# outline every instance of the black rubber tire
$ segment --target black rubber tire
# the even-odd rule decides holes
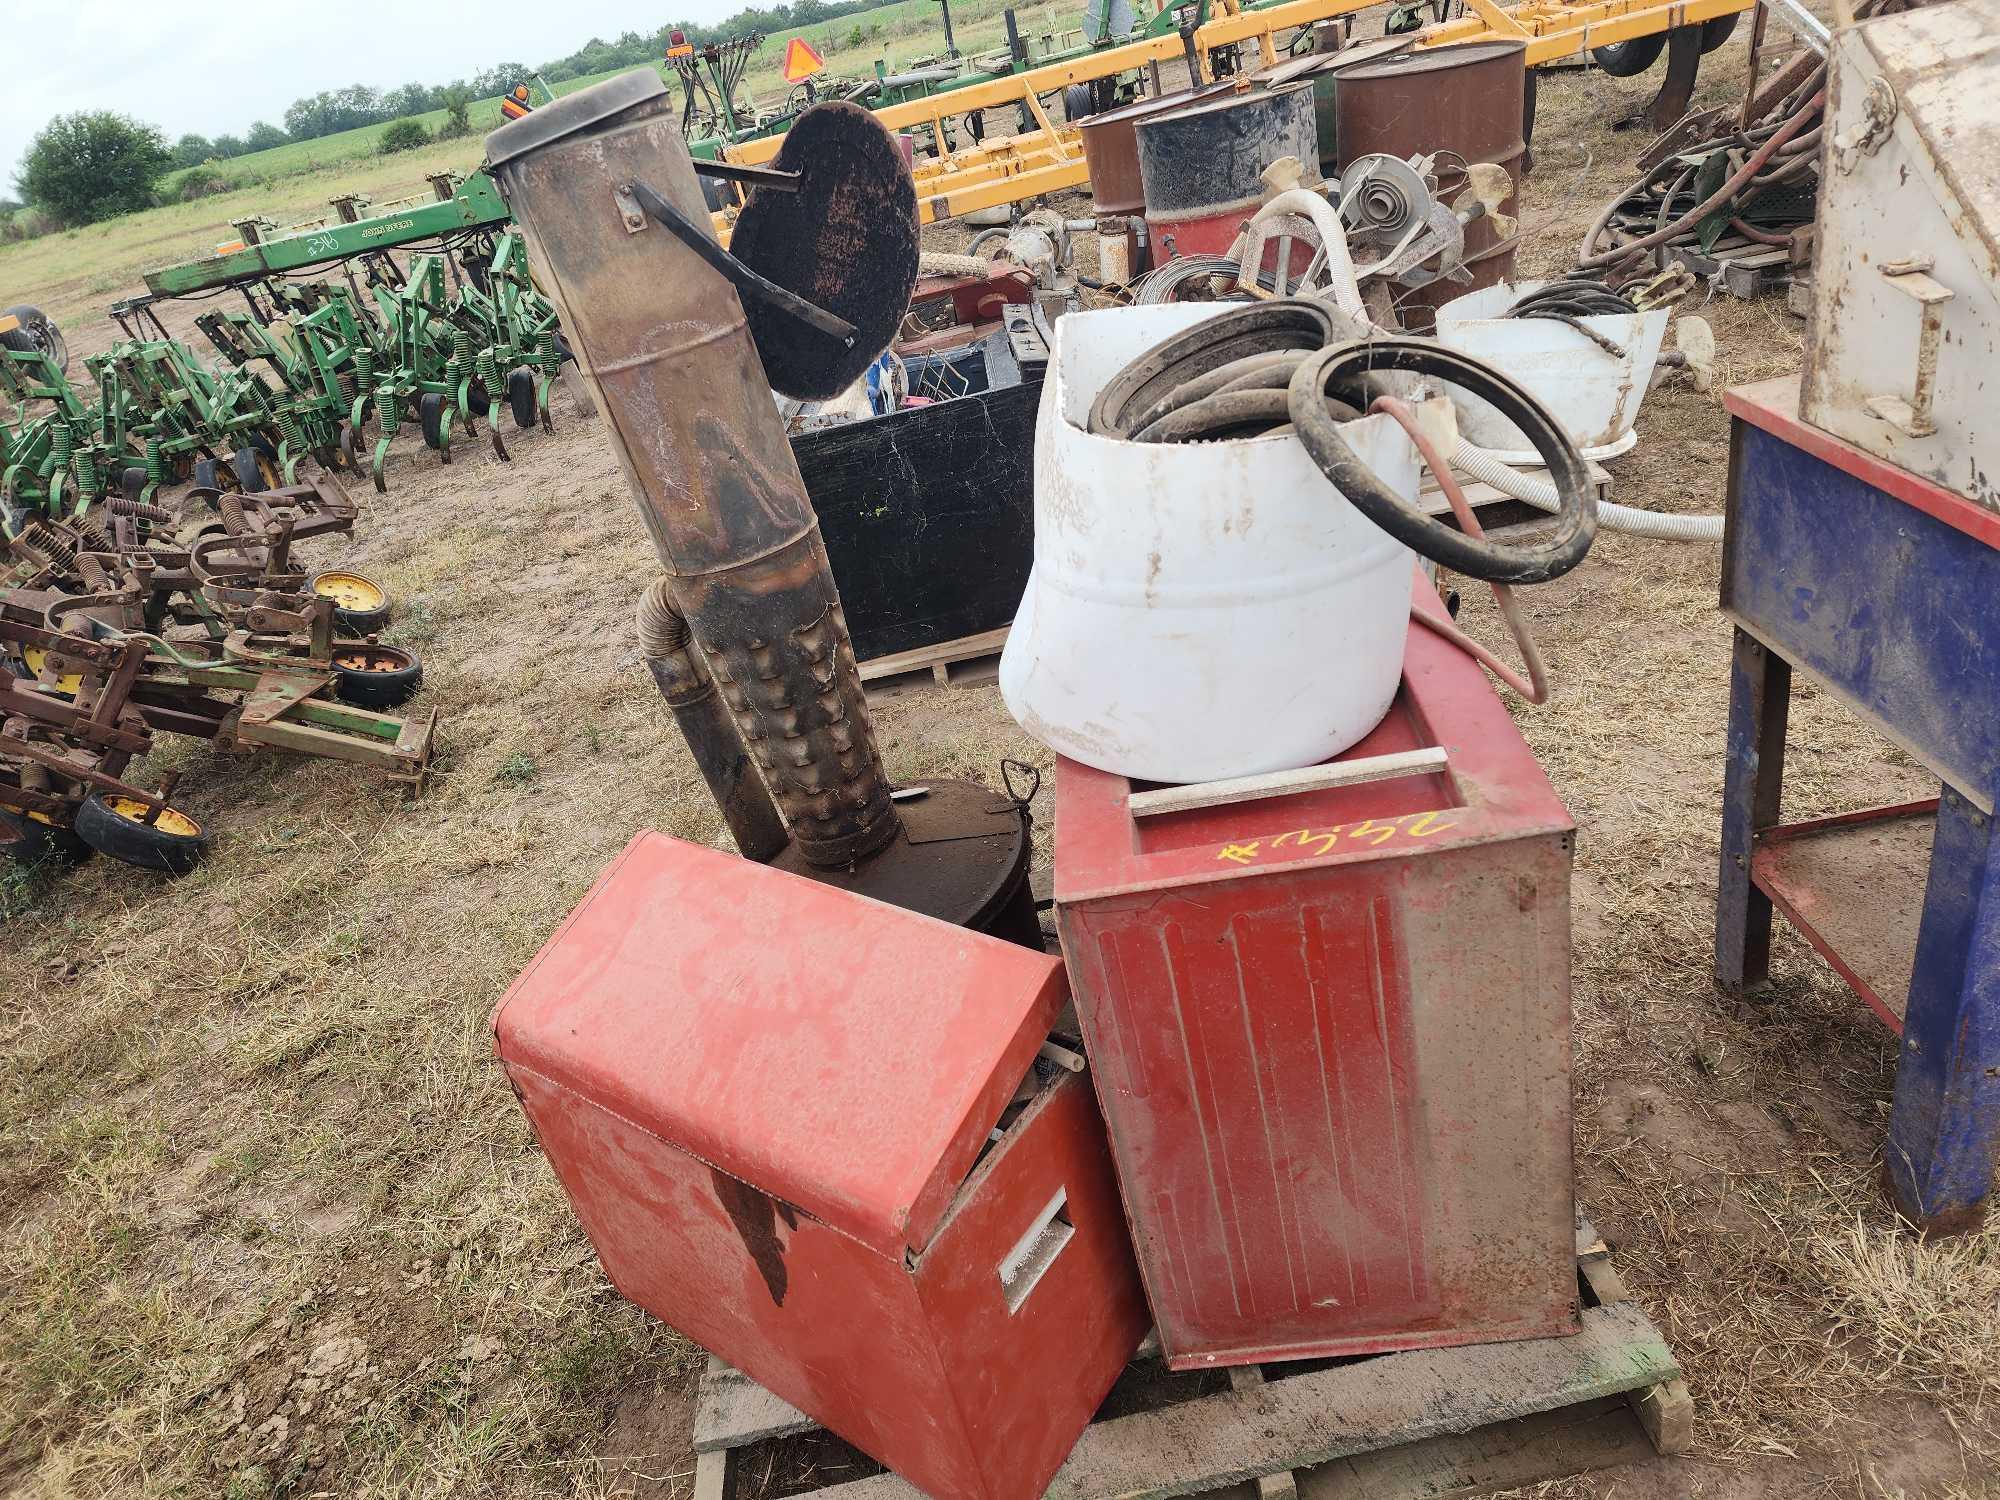
[[[0,860],[8,860],[27,865],[39,863],[49,852],[46,826],[0,809]]]
[[[419,421],[424,443],[435,451],[445,447],[444,413],[445,405],[444,397],[438,393],[424,393],[419,397],[418,410]]]
[[[38,309],[28,305],[17,305],[4,310],[4,315],[19,318],[21,328],[0,335],[0,347],[26,352],[39,350],[47,355],[59,371],[67,371],[69,357],[66,342],[57,326]]]
[[[248,445],[264,456],[275,471],[279,461],[279,446],[267,433],[260,431],[252,431],[247,436]]]
[[[1666,32],[1662,32],[1592,49],[1591,56],[1605,73],[1620,78],[1637,76],[1652,67],[1666,47]]]
[[[142,466],[127,466],[122,471],[120,479],[120,488],[124,498],[136,503],[140,500],[147,483],[147,470]]]
[[[77,810],[76,835],[96,852],[136,867],[182,876],[192,870],[206,854],[207,838],[198,828],[192,836],[145,824],[113,810],[101,793],[92,793]]]
[[[308,586],[309,591],[317,594],[317,580],[327,572],[347,574],[363,578],[382,593],[383,604],[371,609],[348,609],[337,607],[334,612],[334,622],[337,632],[344,637],[357,639],[379,632],[391,621],[394,604],[386,589],[373,579],[352,569],[331,569],[314,575]]]
[[[507,379],[507,398],[513,420],[517,428],[527,430],[538,424],[539,416],[535,374],[524,366],[509,372]]]
[[[197,488],[218,490],[223,488],[220,462],[212,458],[200,458],[195,461],[192,473],[192,484]]]
[[[1073,83],[1064,88],[1063,99],[1066,120],[1073,122],[1087,118],[1093,113],[1091,90],[1088,83]]]
[[[371,664],[365,667],[357,663],[364,654],[364,648],[334,652],[335,694],[343,701],[359,707],[386,709],[398,707],[414,696],[422,685],[422,663],[415,653],[393,646],[373,645],[365,648],[365,655]],[[357,665],[344,665],[344,659],[356,659]]]
[[[268,487],[261,461],[261,456],[254,447],[246,446],[236,450],[229,459],[230,470],[239,489],[246,494],[265,492]]]
[[[1734,12],[1711,18],[1702,23],[1701,52],[1705,54],[1715,51],[1727,42],[1737,27],[1741,12]]]

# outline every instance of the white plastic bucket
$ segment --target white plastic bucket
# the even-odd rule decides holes
[[[1437,310],[1435,336],[1446,347],[1480,358],[1516,380],[1551,411],[1588,458],[1611,457],[1628,450],[1636,440],[1634,428],[1671,314],[1665,307],[1643,313],[1589,316],[1578,321],[1627,350],[1624,360],[1614,356],[1568,325],[1551,319],[1501,317],[1517,299],[1548,283],[1526,281],[1491,285],[1451,301]],[[1478,447],[1496,451],[1504,463],[1542,463],[1523,433],[1485,400],[1453,388],[1461,436]]]
[[[1121,368],[1165,338],[1228,308],[1170,305],[1071,314],[1060,321],[1042,396],[1035,452],[1035,564],[1000,664],[999,684],[1011,712],[1029,735],[1072,759],[1138,779],[1181,784],[1307,766],[1336,754],[1367,734],[1385,715],[1400,682],[1414,568],[1413,553],[1368,521],[1329,483],[1292,435],[1199,444],[1145,444],[1089,434],[1084,427],[1095,395]],[[1397,492],[1414,500],[1420,477],[1415,447],[1391,418],[1368,416],[1343,428],[1358,454]]]

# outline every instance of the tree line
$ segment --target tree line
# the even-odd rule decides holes
[[[58,226],[88,223],[150,206],[156,181],[165,173],[440,110],[448,115],[443,133],[463,133],[469,103],[503,94],[538,79],[551,84],[660,60],[675,30],[699,47],[758,33],[766,34],[873,9],[891,0],[793,0],[768,6],[749,5],[719,23],[672,22],[652,32],[628,31],[611,41],[594,38],[570,54],[533,67],[509,62],[443,84],[410,83],[383,91],[359,83],[298,99],[284,112],[282,126],[259,120],[242,133],[212,137],[189,132],[170,142],[157,128],[108,112],[59,116],[37,135],[23,161],[14,186],[24,202]]]

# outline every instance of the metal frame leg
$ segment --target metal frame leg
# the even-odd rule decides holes
[[[1779,820],[1791,681],[1791,665],[1740,627],[1734,633],[1717,907],[1715,974],[1718,985],[1731,994],[1754,993],[1768,984],[1772,907],[1769,898],[1752,883],[1750,866],[1756,835]]]
[[[2000,846],[1994,839],[1993,820],[1948,786],[1942,790],[1885,1154],[1885,1185],[1894,1207],[1919,1229],[1947,1235],[1974,1228],[1984,1222],[2000,1139]]]

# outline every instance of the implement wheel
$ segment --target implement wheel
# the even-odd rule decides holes
[[[435,450],[444,450],[446,445],[445,397],[438,393],[424,393],[419,397],[418,412],[421,431],[425,444]]]
[[[397,647],[376,644],[338,649],[331,658],[336,677],[335,692],[341,700],[359,707],[385,709],[398,707],[415,695],[422,683],[422,664],[415,654]]]
[[[386,589],[365,575],[349,570],[330,570],[313,575],[309,588],[315,596],[332,600],[335,606],[334,622],[340,634],[351,637],[363,637],[380,631],[391,619],[391,602]]]
[[[231,456],[230,469],[239,489],[246,494],[266,492],[277,487],[277,475],[271,462],[255,445],[238,448]]]
[[[163,810],[154,824],[145,823],[146,804],[123,796],[94,793],[77,810],[76,835],[97,852],[131,865],[175,875],[187,874],[206,853],[206,837],[196,820],[170,807]]]
[[[514,423],[518,429],[526,430],[534,426],[538,419],[538,405],[535,376],[531,370],[521,366],[510,372],[507,378],[507,397]]]
[[[1620,78],[1636,76],[1646,71],[1656,63],[1667,45],[1665,31],[1591,49],[1591,56],[1605,73]]]

